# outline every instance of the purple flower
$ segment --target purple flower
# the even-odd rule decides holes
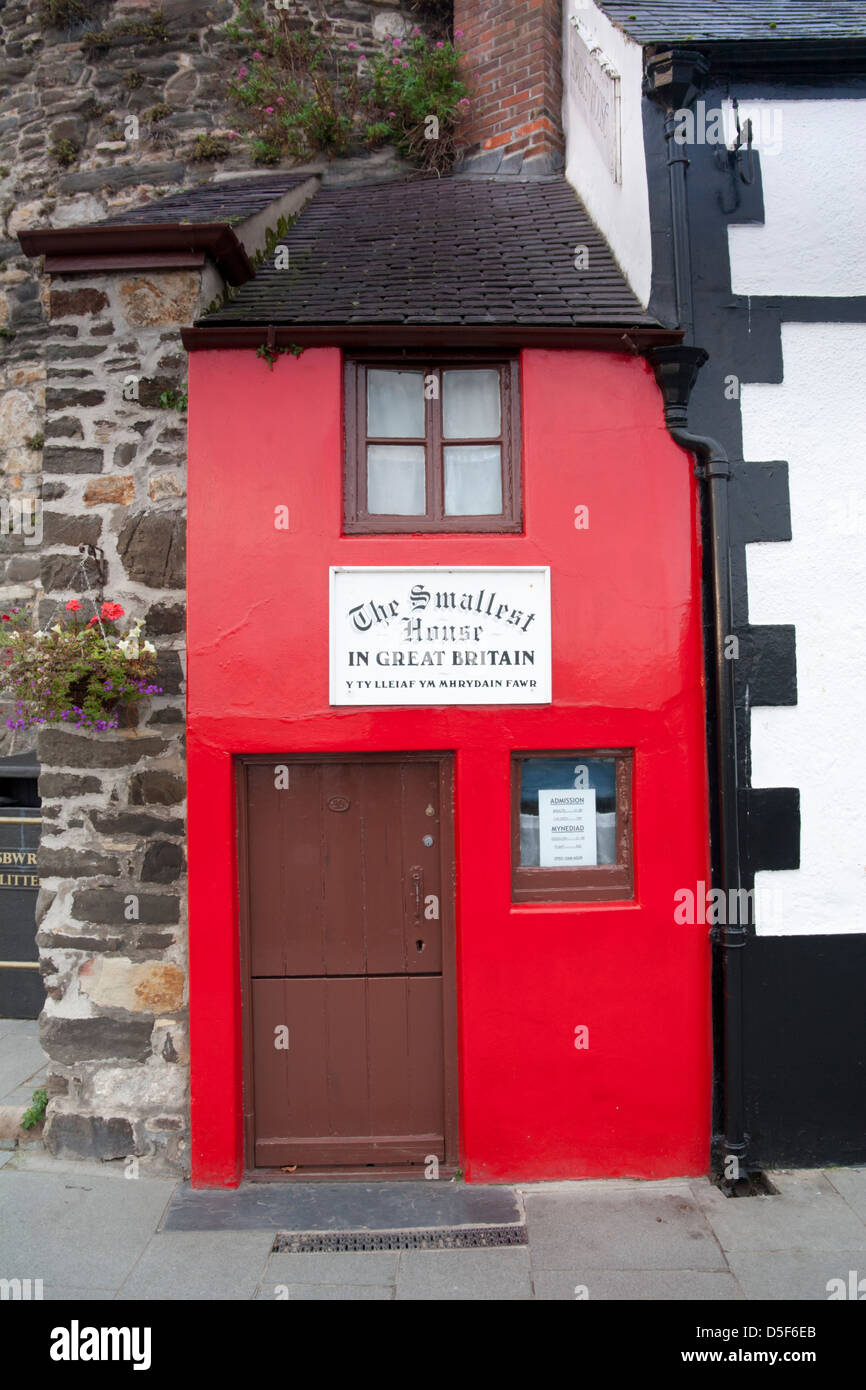
[[[444,45],[443,41],[439,41],[435,44],[437,49],[441,49],[445,46]]]
[[[247,75],[249,70],[246,66],[242,66],[239,71],[238,78],[243,78]]]
[[[399,38],[394,38],[392,42],[395,48],[400,48],[403,41]]]
[[[254,59],[261,59],[262,55],[259,51],[254,51],[253,56]]]
[[[275,108],[273,106],[269,106],[265,108],[265,113],[270,115],[274,113]]]
[[[284,104],[284,100],[286,100],[281,96],[277,98],[277,104]]]
[[[455,38],[462,38],[464,35],[464,31],[458,28],[455,32]]]
[[[397,57],[392,58],[392,65],[397,66],[401,65],[401,60]]]
[[[351,52],[352,51],[357,49],[357,45],[353,42],[348,43],[348,48]]]

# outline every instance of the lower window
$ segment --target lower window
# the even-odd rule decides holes
[[[631,826],[632,750],[585,750],[581,751],[517,753],[512,756],[512,898],[516,902],[601,901],[633,897]]]

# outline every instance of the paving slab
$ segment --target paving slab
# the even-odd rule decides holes
[[[153,1237],[117,1293],[117,1300],[244,1300],[253,1298],[265,1271],[272,1244],[272,1235],[264,1232],[214,1232],[161,1233]]]
[[[38,1038],[38,1029],[39,1023],[38,1019],[14,1019],[3,1017],[0,1021],[0,1041],[5,1036],[26,1036]]]
[[[522,1218],[518,1198],[511,1187],[475,1186],[421,1179],[416,1181],[367,1183],[246,1183],[231,1191],[198,1191],[185,1184],[178,1187],[162,1224],[165,1231],[198,1230],[241,1230],[264,1229],[276,1231],[389,1230],[447,1226],[518,1223]]]
[[[28,1102],[37,1083],[34,1078],[45,1068],[48,1060],[37,1039],[29,1036],[8,1036],[4,1039],[0,1039],[0,1103],[13,1103],[8,1097],[26,1086],[32,1080],[33,1084],[26,1097]]]
[[[58,1285],[88,1289],[117,1288],[133,1267],[154,1233],[174,1185],[158,1180],[128,1180],[115,1176],[96,1176],[62,1169],[58,1172],[22,1171],[10,1163],[0,1173],[0,1277],[42,1278],[45,1286]]]
[[[280,1299],[276,1299],[273,1291],[262,1291],[255,1296],[258,1301],[391,1301],[394,1297],[394,1286],[381,1286],[365,1284],[354,1285],[300,1284],[286,1286],[280,1293]]]
[[[866,1222],[866,1168],[846,1168],[824,1169],[824,1175],[831,1184],[855,1211],[862,1221]]]
[[[398,1300],[496,1300],[527,1300],[532,1298],[529,1253],[526,1248],[502,1247],[491,1249],[436,1251],[400,1251],[397,1275],[396,1296]]]
[[[278,1253],[272,1255],[264,1275],[263,1284],[307,1284],[358,1285],[362,1284],[393,1285],[397,1274],[398,1252],[354,1252],[297,1254],[293,1253]]]
[[[533,1276],[534,1295],[537,1300],[579,1301],[723,1301],[743,1300],[744,1295],[733,1276],[728,1273],[693,1270],[652,1269],[620,1271],[603,1270],[575,1271],[535,1270]]]
[[[846,1301],[850,1300],[852,1285],[856,1288],[860,1280],[859,1299],[866,1299],[866,1250],[834,1251],[735,1252],[729,1255],[729,1264],[749,1300],[792,1301],[829,1301],[828,1281],[842,1279],[844,1286],[841,1291],[836,1284],[831,1290]]]
[[[661,1186],[634,1191],[584,1192],[581,1188],[570,1193],[524,1194],[533,1270],[603,1270],[694,1269],[728,1271],[722,1252],[694,1196],[686,1184],[674,1189]]]
[[[693,1183],[695,1197],[725,1252],[807,1250],[862,1249],[866,1261],[866,1224],[820,1171],[796,1172],[771,1172],[770,1178],[779,1195],[738,1198],[727,1198],[709,1182]]]

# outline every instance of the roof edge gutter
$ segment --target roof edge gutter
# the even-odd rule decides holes
[[[369,348],[402,349],[448,346],[518,348],[523,347],[584,348],[640,354],[653,347],[679,344],[683,331],[656,325],[605,325],[568,327],[543,325],[483,324],[370,324],[276,325],[265,322],[260,325],[215,325],[207,328],[200,323],[182,330],[182,342],[187,351],[255,348],[265,342],[276,348],[332,346],[360,349]]]

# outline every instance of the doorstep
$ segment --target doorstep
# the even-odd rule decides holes
[[[243,1183],[234,1190],[194,1190],[185,1182],[174,1192],[161,1226],[161,1231],[246,1230],[268,1229],[287,1232],[376,1231],[515,1225],[524,1223],[523,1205],[515,1189],[503,1186],[467,1186],[462,1183],[430,1180],[413,1183],[378,1182],[342,1184],[331,1181],[283,1184]]]

